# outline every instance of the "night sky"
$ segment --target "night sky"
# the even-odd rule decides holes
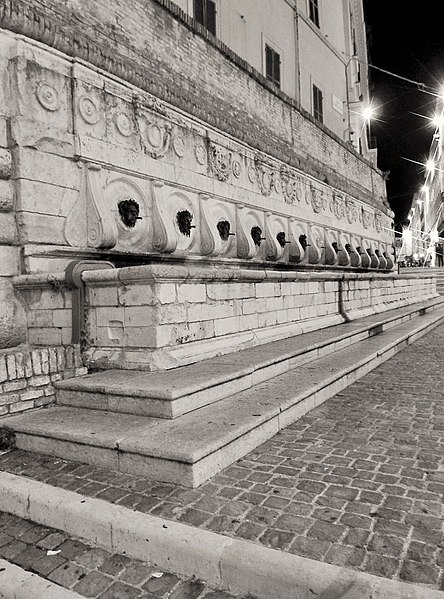
[[[413,195],[424,182],[424,168],[407,161],[402,157],[425,163],[435,128],[427,120],[410,113],[432,116],[434,111],[435,97],[420,91],[418,87],[370,68],[371,94],[374,106],[378,108],[377,120],[372,125],[372,134],[377,138],[378,156],[378,167],[385,171],[390,170],[387,186],[389,203],[395,212],[395,222],[401,222],[407,217]],[[369,50],[369,63],[402,76],[425,84],[438,91],[444,81],[444,3],[440,0],[432,0],[416,3],[393,0],[364,0],[366,15]]]

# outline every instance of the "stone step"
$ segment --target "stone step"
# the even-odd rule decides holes
[[[312,409],[337,393],[392,356],[401,349],[439,324],[444,318],[444,307],[441,303],[436,309],[346,347],[307,363],[243,391],[172,420],[87,409],[59,406],[4,419],[1,427],[15,433],[16,443],[19,448],[165,481],[193,487],[198,486],[227,466],[243,456]]]
[[[109,370],[67,380],[56,383],[57,402],[62,405],[98,410],[172,419],[240,392],[320,357],[325,356],[402,323],[423,313],[437,308],[444,303],[443,298],[435,298],[428,301],[410,305],[330,327],[205,360],[198,363],[166,371],[145,372],[147,371]]]

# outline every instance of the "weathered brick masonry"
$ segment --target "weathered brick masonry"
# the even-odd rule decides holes
[[[79,346],[61,346],[30,349],[26,348],[0,352],[0,416],[21,412],[33,408],[45,406],[55,401],[55,394],[53,383],[59,380],[86,373],[86,369],[82,367]]]

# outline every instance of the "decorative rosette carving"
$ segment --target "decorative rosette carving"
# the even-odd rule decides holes
[[[352,200],[348,199],[347,198],[345,205],[345,210],[346,218],[348,223],[351,224],[357,220],[358,218],[358,209],[356,205]]]
[[[207,151],[204,145],[202,144],[198,144],[195,148],[195,154],[197,162],[201,165],[204,165],[207,161]]]
[[[381,232],[381,231],[383,227],[383,217],[381,213],[377,212],[375,214],[375,227],[378,233]]]
[[[229,179],[231,171],[232,153],[212,143],[209,144],[208,154],[210,167],[215,176],[221,181],[226,181]]]
[[[185,142],[182,136],[179,135],[174,137],[173,142],[173,149],[176,155],[180,158],[184,156],[185,154]]]
[[[342,196],[338,195],[334,195],[331,202],[330,208],[333,213],[336,217],[339,220],[345,217],[346,212],[346,208],[344,199]]]
[[[116,126],[120,134],[125,137],[128,137],[133,134],[134,130],[131,120],[128,115],[124,113],[120,113],[116,118]]]
[[[285,202],[292,204],[297,199],[296,190],[296,184],[290,173],[286,170],[282,170],[280,174],[282,192],[284,197]]]
[[[45,81],[40,81],[37,87],[36,91],[36,95],[39,102],[41,106],[47,110],[52,112],[58,110],[60,105],[59,101],[59,97],[57,89],[51,84]]]
[[[145,152],[155,159],[164,158],[170,147],[172,126],[169,122],[163,125],[153,122],[149,122],[145,131],[146,139]]]
[[[78,105],[80,114],[85,122],[91,125],[96,124],[99,120],[100,116],[99,109],[94,99],[88,96],[82,96],[79,100]]]
[[[367,229],[373,226],[374,222],[374,214],[362,208],[362,222],[365,229]]]
[[[315,186],[310,186],[309,196],[310,196],[312,206],[315,213],[319,213],[325,209],[325,200],[323,196],[323,191],[314,187]]]
[[[238,179],[240,178],[242,172],[242,168],[241,163],[238,159],[234,159],[232,162],[232,171],[235,178]]]

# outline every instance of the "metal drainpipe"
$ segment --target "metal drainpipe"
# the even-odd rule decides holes
[[[343,275],[338,281],[338,311],[340,315],[341,315],[345,322],[351,322],[350,318],[346,312],[344,306],[344,301],[343,297],[344,289],[344,284],[345,278]]]
[[[65,270],[65,280],[68,287],[72,289],[72,344],[83,344],[82,334],[85,330],[86,320],[85,291],[85,286],[82,279],[83,272],[87,270],[99,270],[115,268],[113,264],[107,261],[81,260],[77,260],[68,264]]]

